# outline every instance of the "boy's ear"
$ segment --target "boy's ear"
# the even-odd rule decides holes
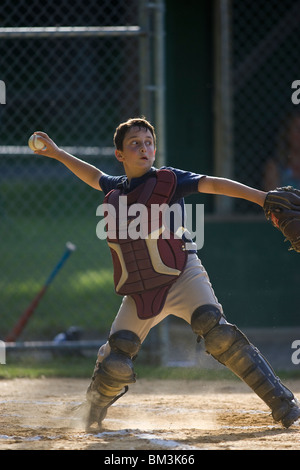
[[[123,161],[123,159],[122,152],[121,151],[116,149],[115,151],[115,155],[118,161],[121,161],[119,162]]]

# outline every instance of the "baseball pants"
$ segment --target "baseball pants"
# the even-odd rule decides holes
[[[147,319],[140,319],[137,314],[134,300],[129,296],[124,297],[117,315],[111,327],[110,335],[120,330],[129,330],[135,333],[140,339],[143,342],[151,329],[167,317],[171,315],[181,318],[190,324],[192,315],[196,308],[202,305],[209,304],[213,304],[223,312],[222,306],[218,301],[212,287],[207,273],[196,254],[189,254],[186,266],[183,272],[175,283],[171,287],[167,296],[165,304],[162,311],[157,316]],[[110,353],[110,344],[107,342],[99,348],[97,362],[102,362],[105,357]]]

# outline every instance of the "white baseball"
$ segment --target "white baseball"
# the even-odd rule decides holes
[[[31,150],[35,151],[44,149],[45,148],[45,144],[44,143],[41,139],[41,137],[35,134],[32,134],[28,141],[28,144]]]

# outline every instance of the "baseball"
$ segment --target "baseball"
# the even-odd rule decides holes
[[[39,135],[34,134],[29,138],[28,143],[28,144],[31,150],[35,151],[44,149],[45,147],[45,146]]]

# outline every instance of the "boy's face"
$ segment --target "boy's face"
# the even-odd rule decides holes
[[[152,166],[155,159],[155,149],[154,140],[151,131],[146,128],[132,127],[126,132],[123,142],[123,149],[115,151],[116,158],[123,164],[127,177],[130,179],[134,177],[139,177],[149,171]]]

